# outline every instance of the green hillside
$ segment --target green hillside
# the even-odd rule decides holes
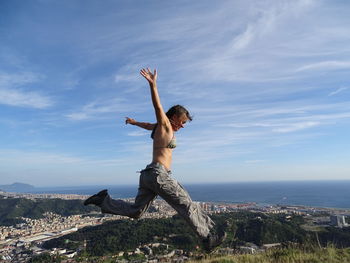
[[[330,246],[326,248],[305,249],[299,248],[295,248],[273,249],[263,253],[251,255],[247,254],[241,255],[219,256],[212,256],[207,259],[203,260],[195,261],[191,261],[188,263],[350,263],[350,248],[338,249]]]
[[[23,217],[35,219],[42,218],[45,212],[50,212],[64,216],[68,216],[78,214],[82,214],[89,213],[93,211],[98,211],[97,208],[90,206],[89,207],[83,206],[83,202],[80,200],[73,200],[51,199],[39,199],[33,200],[22,198],[0,198],[0,225],[4,226],[8,226],[13,225],[17,223],[22,223],[21,217]]]
[[[142,244],[153,242],[158,242],[159,239],[173,247],[183,249],[187,251],[193,251],[197,245],[201,243],[196,237],[193,232],[182,218],[176,216],[172,218],[159,219],[123,220],[111,221],[98,226],[81,229],[74,233],[55,239],[49,241],[44,244],[45,248],[61,247],[69,249],[75,249],[85,241],[83,240],[88,240],[86,250],[89,255],[94,256],[110,255],[122,251],[131,250]],[[218,227],[222,226],[224,221],[230,221],[230,226],[227,230],[227,238],[222,247],[236,248],[249,242],[258,245],[269,243],[284,242],[292,242],[301,244],[310,241],[314,239],[314,235],[305,231],[301,226],[304,222],[302,217],[298,216],[294,216],[288,219],[283,215],[265,215],[261,213],[243,212],[237,212],[212,216]],[[68,240],[72,241],[67,243]]]

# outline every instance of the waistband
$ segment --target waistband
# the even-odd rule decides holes
[[[169,174],[171,174],[171,170],[167,170],[165,166],[162,164],[158,162],[152,162],[152,163],[147,165],[145,169],[148,169],[153,168],[163,170],[165,172]]]

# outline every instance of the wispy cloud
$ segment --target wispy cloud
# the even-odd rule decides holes
[[[322,13],[322,7],[315,1],[282,1],[272,6],[270,2],[263,2],[259,4],[228,1],[209,12],[199,12],[194,15],[181,17],[181,19],[170,16],[165,17],[159,16],[157,21],[146,22],[146,27],[154,28],[154,32],[150,37],[147,30],[144,35],[139,38],[151,41],[161,41],[163,49],[157,50],[158,56],[154,56],[154,50],[147,48],[130,59],[125,67],[130,68],[142,61],[156,65],[163,70],[162,74],[168,82],[180,88],[186,86],[187,89],[202,83],[223,81],[228,82],[271,82],[292,79],[304,78],[306,76],[295,74],[316,67],[321,67],[325,65],[315,63],[324,53],[319,53],[316,57],[314,44],[322,45],[317,49],[327,51],[328,43],[340,39],[345,35],[339,34],[325,35],[323,31],[316,30],[318,26],[308,23],[306,28],[304,24],[309,20],[311,10],[318,7]],[[119,81],[134,81],[134,77],[129,75],[121,74],[115,78]],[[348,66],[337,62],[333,67]],[[314,57],[310,59],[310,53],[314,53]],[[341,51],[332,50],[338,55]],[[300,61],[305,61],[304,65],[300,65]],[[294,57],[300,57],[297,62]]]
[[[31,85],[36,82],[40,81],[42,77],[38,75],[28,72],[11,74],[2,72],[0,75],[0,104],[21,107],[26,107],[42,109],[49,107],[53,105],[53,101],[50,97],[40,94],[40,92],[33,91],[27,88],[18,88],[22,86]]]
[[[137,76],[136,71],[135,71],[130,74],[118,74],[115,76],[115,80],[117,83],[120,82],[124,81],[131,82],[135,82],[139,81],[139,77]]]
[[[30,72],[10,73],[4,72],[0,72],[0,86],[3,87],[15,87],[27,84],[36,82],[43,78],[42,77],[42,76]]]
[[[342,87],[338,89],[337,90],[332,92],[327,95],[329,96],[333,96],[342,92],[348,89],[347,87]]]
[[[133,159],[128,157],[102,158],[96,158],[92,157],[75,155],[68,153],[60,153],[49,151],[32,151],[13,149],[2,149],[0,152],[0,160],[3,164],[10,165],[14,163],[20,163],[24,165],[24,166],[28,165],[32,167],[41,167],[46,170],[52,165],[69,165],[76,166],[74,165],[95,166],[114,166],[127,165],[132,163]]]
[[[302,122],[300,123],[294,123],[290,125],[288,125],[284,127],[276,128],[272,130],[273,132],[284,133],[293,132],[302,130],[310,128],[317,126],[321,124],[320,122]]]
[[[350,106],[345,103],[339,103],[311,104],[310,101],[296,101],[286,107],[283,102],[263,106],[258,104],[241,106],[230,106],[199,110],[201,109],[197,109],[197,113],[200,117],[189,124],[188,128],[196,130],[196,133],[179,138],[179,145],[186,148],[183,156],[193,156],[190,160],[208,161],[247,156],[254,154],[259,154],[264,149],[277,147],[280,148],[287,148],[291,145],[303,144],[308,140],[317,138],[325,135],[323,127],[331,128],[337,123],[343,122],[350,118]],[[195,124],[198,127],[203,127],[199,131],[195,128],[190,127]],[[200,152],[199,156],[195,153]]]
[[[75,164],[83,162],[81,158],[63,154],[52,153],[46,152],[33,151],[29,152],[30,151],[12,150],[4,150],[4,149],[0,151],[0,161],[7,163],[14,163],[12,162],[20,163],[24,165],[31,165],[35,166],[36,165],[59,164]]]
[[[50,98],[34,92],[27,92],[19,90],[15,90],[1,89],[0,87],[0,104],[8,105],[12,106],[21,107],[25,107],[43,109],[52,106],[53,104],[52,100]]]
[[[309,105],[306,100],[305,105],[294,105],[294,108],[287,108],[282,106],[278,107],[274,106],[270,108],[254,110],[255,109],[247,110],[245,109],[241,111],[236,109],[235,114],[230,116],[226,115],[226,119],[230,118],[235,119],[235,121],[231,121],[225,124],[220,124],[220,126],[226,126],[236,128],[256,128],[275,129],[275,131],[296,131],[300,129],[310,128],[319,125],[332,125],[334,122],[343,120],[349,118],[350,114],[350,108],[345,103],[323,104],[319,104]]]
[[[134,132],[130,132],[126,135],[133,137],[137,137],[149,135],[149,132],[143,131],[132,131]]]
[[[75,112],[72,112],[65,115],[68,119],[75,121],[89,120],[98,118],[102,118],[107,115],[113,113],[115,114],[118,113],[127,111],[130,107],[123,99],[117,98],[115,99],[111,99],[107,101],[97,101],[91,102],[85,105],[80,109]]]
[[[324,62],[320,62],[306,65],[299,68],[295,71],[302,71],[321,70],[330,70],[345,69],[349,69],[350,67],[350,61],[322,61]]]
[[[250,164],[254,164],[266,162],[266,160],[246,160],[245,163]]]
[[[244,167],[267,160],[272,165],[278,164],[276,151],[291,153],[309,143],[316,149],[333,135],[338,133],[337,129],[347,127],[350,119],[350,106],[347,99],[349,78],[347,72],[350,67],[350,29],[347,11],[349,4],[342,1],[330,4],[325,1],[310,0],[252,1],[221,1],[214,5],[210,0],[181,4],[158,0],[157,9],[147,3],[141,3],[137,6],[129,2],[96,4],[92,2],[86,3],[85,10],[94,12],[78,12],[80,5],[66,3],[55,6],[23,4],[26,10],[14,24],[9,20],[1,29],[5,38],[0,47],[0,51],[10,50],[14,52],[1,52],[0,57],[7,62],[0,65],[0,104],[41,109],[46,111],[31,111],[30,118],[12,110],[0,121],[2,125],[9,128],[7,138],[17,132],[22,147],[41,149],[52,149],[56,146],[40,146],[60,132],[60,149],[68,154],[39,152],[7,154],[14,160],[23,160],[27,167],[40,167],[40,158],[50,167],[65,166],[67,174],[74,169],[91,173],[91,166],[106,167],[106,171],[112,167],[148,162],[151,158],[152,144],[147,131],[123,125],[123,117],[129,116],[141,121],[155,120],[147,82],[138,74],[141,67],[155,67],[159,69],[158,87],[164,109],[173,104],[184,104],[194,116],[194,121],[178,134],[178,147],[174,152],[174,162],[186,165],[198,164],[206,169],[209,162],[221,162],[229,168],[237,159]],[[94,134],[99,144],[92,158],[86,157],[86,142]],[[31,19],[34,13],[41,13],[40,22]],[[6,153],[2,151],[1,164],[6,163]],[[21,49],[23,39],[27,39],[26,48]],[[120,126],[113,126],[117,118]],[[45,133],[46,139],[39,136]]]

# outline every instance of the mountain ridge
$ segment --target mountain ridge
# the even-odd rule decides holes
[[[28,184],[19,182],[15,182],[15,183],[4,185],[0,185],[0,190],[7,192],[25,192],[29,191],[29,192],[34,190],[35,188],[35,186]]]

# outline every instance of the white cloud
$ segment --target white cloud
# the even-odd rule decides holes
[[[123,99],[117,98],[116,99],[112,99],[105,101],[102,100],[91,102],[85,105],[80,110],[64,115],[69,119],[75,121],[79,121],[100,118],[102,118],[107,115],[113,113],[118,113],[127,111],[128,108],[129,110],[129,105],[125,103]]]
[[[233,48],[236,49],[242,49],[248,46],[251,42],[254,37],[252,32],[253,30],[251,25],[248,25],[247,29],[241,34],[235,37],[235,38],[233,41]]]
[[[3,89],[0,88],[0,104],[1,104],[20,107],[26,107],[42,109],[52,106],[53,104],[52,100],[50,98],[34,92],[28,92],[19,90],[15,90]]]
[[[76,157],[63,154],[44,152],[33,151],[33,152],[17,150],[0,150],[0,160],[5,163],[9,164],[14,163],[20,164],[24,166],[30,165],[31,166],[35,165],[62,164],[77,164],[83,162],[83,159]]]
[[[210,19],[211,25],[200,29],[208,29],[207,35],[210,35],[210,41],[202,41],[210,44],[197,44],[198,40],[203,38],[202,34],[196,39],[190,35],[185,37],[178,35],[178,39],[183,40],[177,48],[184,52],[185,56],[178,55],[184,60],[177,61],[181,68],[180,73],[185,75],[180,79],[189,79],[196,82],[216,81],[223,81],[234,82],[238,81],[257,82],[268,82],[304,78],[306,75],[296,74],[306,70],[317,69],[333,69],[348,68],[348,63],[339,61],[317,62],[324,59],[323,55],[333,56],[342,55],[348,42],[345,32],[349,31],[344,23],[332,27],[325,18],[322,23],[324,29],[320,31],[318,22],[324,11],[322,3],[315,1],[281,1],[276,4],[265,2],[251,6],[248,4],[240,6],[236,1],[232,6],[227,2],[224,10],[213,12],[217,15],[215,23]],[[221,35],[212,30],[212,26],[220,27]],[[342,43],[343,40],[344,44],[333,48],[332,42]],[[326,34],[334,28],[340,33]],[[194,18],[193,30],[198,19]],[[234,9],[243,11],[240,13],[235,13]],[[230,15],[235,18],[229,19]]]
[[[126,135],[133,137],[138,137],[142,136],[149,135],[149,132],[144,131],[140,130],[142,131],[138,131],[130,132]]]
[[[272,130],[273,132],[284,133],[293,132],[302,130],[314,127],[320,125],[320,123],[318,122],[302,122],[300,123],[295,123],[288,125],[287,125],[284,127],[276,128]]]
[[[90,117],[87,113],[83,112],[78,112],[74,113],[71,113],[64,116],[67,117],[69,119],[78,121],[83,120],[89,119]]]
[[[197,108],[195,112],[198,116],[185,130],[192,134],[184,136],[180,135],[178,142],[181,153],[179,157],[182,162],[187,162],[183,156],[191,156],[191,160],[195,162],[234,159],[238,156],[248,156],[252,154],[258,154],[265,149],[277,148],[287,148],[291,145],[302,145],[307,141],[327,135],[322,127],[328,127],[332,130],[332,126],[350,119],[350,106],[347,102],[341,103],[317,103],[307,100],[304,101],[298,100],[288,103],[288,107],[284,101],[272,103],[241,105],[243,106],[235,105],[230,106],[226,105],[200,108]],[[320,127],[317,129],[311,129],[316,127]],[[266,158],[262,156],[259,158]]]
[[[135,82],[138,78],[138,70],[142,67],[142,63],[154,65],[162,70],[161,77],[180,90],[186,87],[186,91],[196,84],[201,83],[223,81],[234,82],[238,81],[257,82],[269,82],[301,78],[306,76],[295,74],[316,66],[322,55],[327,54],[337,55],[342,53],[344,48],[332,48],[331,43],[341,41],[348,30],[345,25],[331,26],[324,17],[325,7],[318,1],[299,0],[301,1],[281,1],[273,4],[269,1],[253,2],[226,1],[213,8],[207,9],[207,4],[199,5],[202,9],[198,12],[190,12],[186,9],[181,11],[182,16],[175,12],[146,21],[140,26],[138,32],[133,25],[126,25],[118,34],[108,32],[112,28],[102,29],[107,37],[98,38],[100,47],[113,56],[112,47],[118,49],[110,43],[122,43],[123,48],[125,43],[120,37],[127,34],[130,46],[143,45],[142,50],[135,49],[134,53],[127,59],[128,63],[122,67],[115,76],[115,82]],[[339,33],[328,34],[335,27]],[[322,16],[322,31],[318,23]],[[149,34],[148,28],[152,28],[152,34]],[[198,91],[191,93],[199,96]],[[147,43],[156,43],[155,47]],[[310,53],[315,55],[310,59]],[[135,37],[130,39],[130,34]]]
[[[124,72],[121,72],[115,75],[115,81],[116,83],[123,82],[136,82],[140,81],[140,76],[138,73],[141,68],[141,66],[134,66],[133,69],[127,69],[123,68],[122,71]]]
[[[60,153],[40,151],[30,151],[14,149],[2,149],[0,152],[0,160],[4,167],[11,165],[20,163],[23,168],[36,167],[39,169],[41,166],[44,170],[48,170],[59,165],[69,165],[73,166],[80,165],[84,165],[84,167],[95,166],[114,166],[131,164],[134,160],[126,156],[119,158],[114,158],[108,159],[78,156],[66,153]]]
[[[302,71],[321,70],[330,70],[345,69],[349,69],[350,67],[350,61],[321,61],[323,62],[314,63],[303,66],[297,69],[296,71]]]
[[[7,87],[18,86],[22,85],[39,81],[42,77],[42,76],[29,72],[11,73],[4,72],[0,72],[0,87]]]
[[[245,163],[249,164],[253,164],[267,162],[264,160],[246,160]]]
[[[347,83],[346,71],[350,68],[349,47],[350,34],[348,14],[339,12],[340,4],[329,5],[323,1],[269,1],[221,1],[214,5],[209,1],[197,1],[185,6],[160,2],[156,9],[144,12],[127,3],[121,18],[113,3],[101,19],[81,17],[73,23],[70,32],[65,35],[67,22],[63,20],[57,28],[59,34],[52,35],[48,44],[59,41],[72,44],[72,49],[60,49],[64,58],[69,51],[72,64],[79,66],[68,73],[57,72],[59,76],[69,76],[57,83],[61,98],[63,111],[57,110],[45,114],[44,118],[56,119],[52,123],[60,128],[75,128],[75,123],[65,121],[102,120],[96,125],[83,124],[83,129],[95,129],[99,125],[107,130],[112,118],[120,120],[126,115],[137,112],[144,118],[154,118],[151,102],[147,92],[147,85],[139,74],[140,68],[150,65],[159,68],[159,91],[164,106],[174,103],[184,104],[196,117],[178,137],[179,146],[174,153],[176,163],[202,163],[204,168],[207,162],[224,160],[230,163],[237,158],[242,162],[251,163],[263,161],[270,156],[258,156],[261,152],[267,149],[274,151],[274,147],[288,148],[291,144],[298,147],[310,139],[315,143],[317,136],[328,136],[328,132],[337,133],[336,127],[349,123],[350,107],[344,97],[336,94],[347,95],[346,88],[330,89]],[[31,89],[33,83],[42,81],[43,77],[35,73],[22,73],[0,75],[0,103],[25,107],[47,108],[54,103],[45,94],[47,90]],[[148,131],[121,131],[126,141],[118,142],[120,153],[127,156],[123,159],[89,160],[97,165],[107,166],[132,164],[134,160],[128,157],[132,155],[145,162],[149,161],[152,148],[150,139],[142,138]],[[67,165],[71,159],[53,155],[46,162],[56,158]],[[71,164],[82,164],[72,156]],[[38,25],[38,29],[46,32],[48,28]],[[77,130],[69,130],[69,134],[82,133]],[[84,92],[84,97],[75,96],[80,92]],[[99,11],[107,6],[101,5]],[[169,6],[175,7],[169,12]]]
[[[332,92],[327,95],[329,96],[333,96],[342,92],[348,89],[347,87],[342,87],[338,89],[337,90]]]
[[[22,86],[31,84],[40,81],[42,78],[42,76],[27,72],[11,74],[2,72],[0,74],[0,104],[21,107],[25,107],[43,109],[49,107],[53,105],[53,101],[50,97],[43,95],[38,92],[17,87]]]
[[[291,133],[303,131],[304,134],[310,133],[306,130],[319,126],[326,127],[331,127],[338,123],[344,122],[345,120],[350,118],[350,109],[343,103],[336,104],[327,104],[300,106],[289,110],[286,108],[267,108],[263,110],[239,111],[231,116],[223,116],[226,120],[225,125],[222,120],[220,126],[221,128],[229,127],[235,130],[248,131],[254,131],[259,135],[254,137],[274,136],[278,139],[277,133]]]
[[[240,27],[236,27],[232,36],[232,41],[223,42],[218,36],[215,43],[210,46],[203,46],[201,52],[197,50],[195,54],[206,54],[195,58],[188,56],[188,61],[196,61],[196,63],[191,63],[191,67],[196,69],[194,77],[205,81],[210,80],[215,81],[219,80],[228,81],[244,81],[255,82],[281,80],[287,78],[292,78],[292,67],[284,60],[294,55],[286,52],[283,57],[279,55],[275,54],[275,50],[282,50],[279,46],[281,42],[286,43],[290,41],[290,36],[284,33],[287,27],[290,32],[290,22],[301,16],[310,9],[310,5],[311,1],[296,1],[292,3],[285,2],[275,5],[264,4],[251,7],[246,4],[244,14],[236,14],[237,20],[233,19],[222,26],[226,30],[242,17],[242,22],[239,23]],[[233,8],[226,7],[225,15],[216,18],[220,21],[228,16],[232,9],[237,8],[235,5]]]
[[[115,77],[115,81],[118,82],[124,81],[133,82],[139,81],[139,80],[138,76],[137,78],[135,73],[127,75],[117,74]]]

